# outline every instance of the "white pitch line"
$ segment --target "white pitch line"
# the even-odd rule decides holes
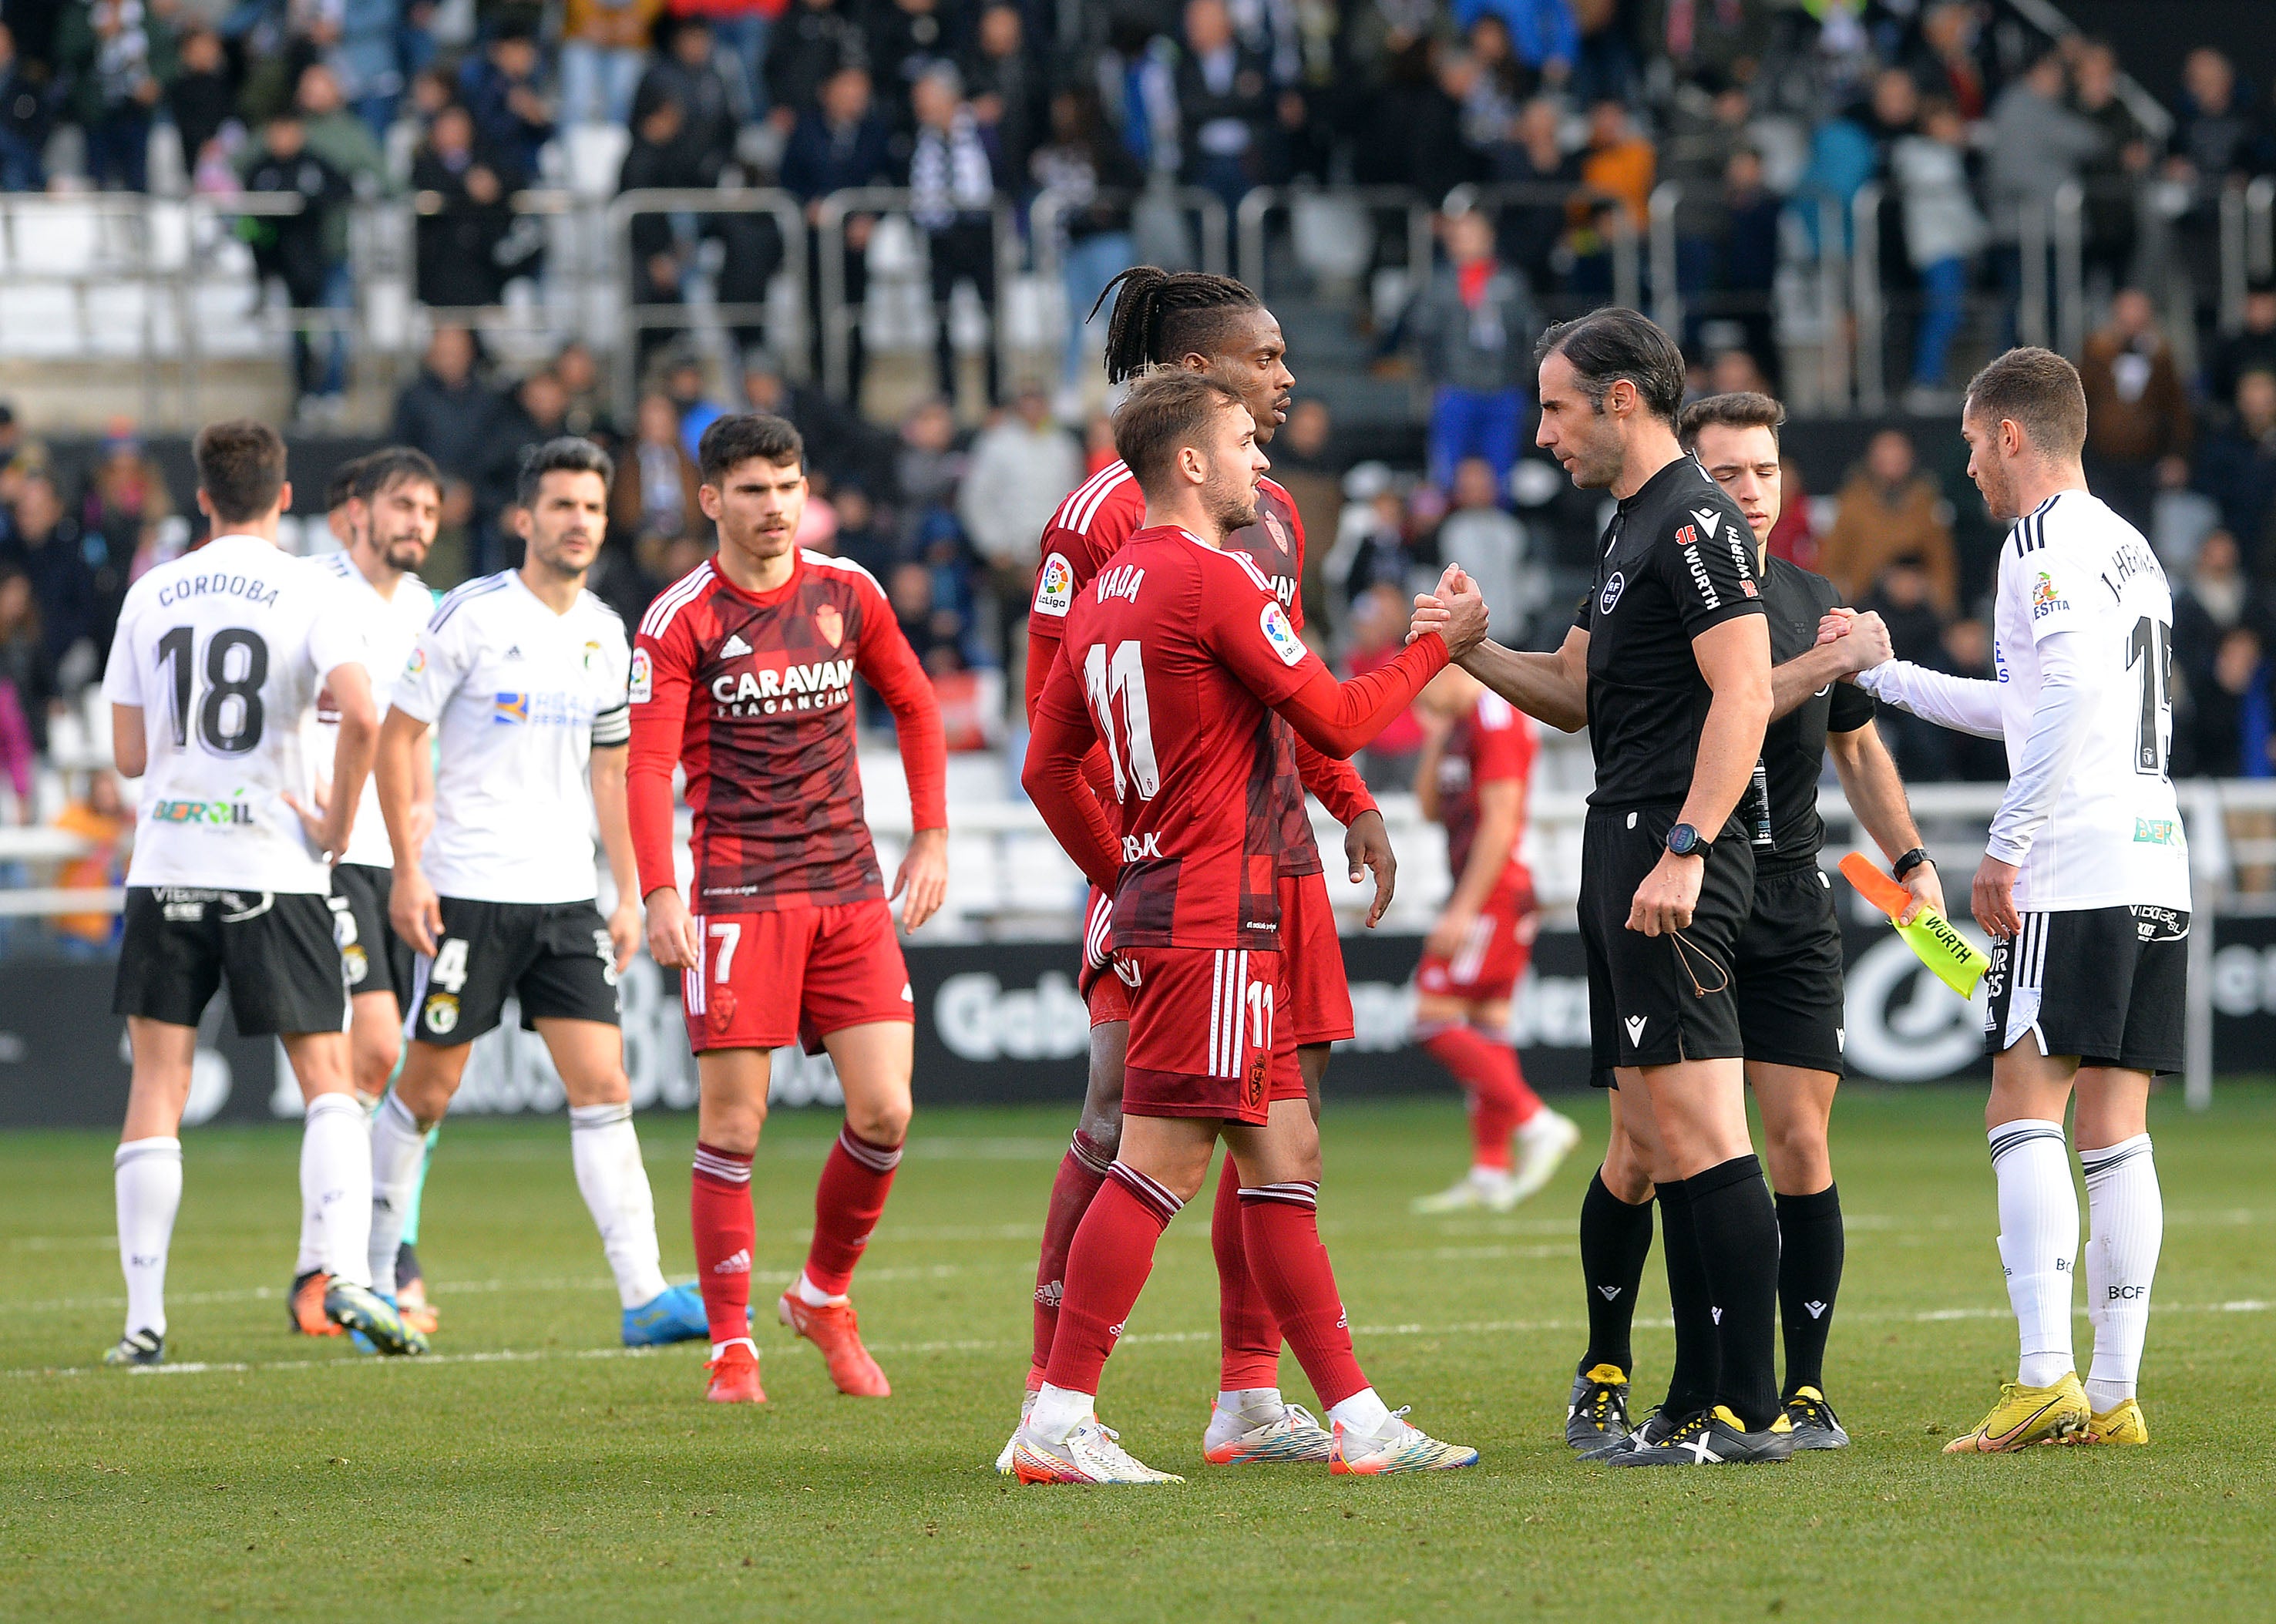
[[[578,1350],[492,1350],[393,1359],[349,1358],[244,1362],[193,1362],[130,1370],[124,1374],[140,1377],[226,1373],[258,1373],[415,1368],[655,1356],[664,1349],[601,1347]],[[1441,1324],[1410,1323],[1353,1327],[1353,1338],[1443,1337],[1579,1331],[1586,1321],[1555,1319],[1460,1322]],[[1845,1322],[1931,1324],[2007,1317],[2012,1310],[2003,1306],[1984,1305],[1909,1312],[1863,1311],[1843,1315]],[[948,1339],[870,1344],[872,1353],[901,1354],[1007,1352],[1029,1347],[1024,1339]],[[2151,1305],[2153,1313],[2257,1314],[2276,1310],[2276,1301],[2246,1299],[2209,1303]],[[1216,1340],[1220,1333],[1214,1329],[1124,1334],[1118,1344],[1173,1345]],[[0,1379],[72,1378],[105,1373],[100,1366],[0,1370]],[[1672,1329],[1671,1318],[1639,1318],[1635,1324],[1643,1328]]]

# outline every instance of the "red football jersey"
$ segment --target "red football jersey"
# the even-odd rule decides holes
[[[1522,793],[1529,783],[1537,750],[1537,737],[1531,719],[1490,689],[1481,694],[1473,710],[1454,723],[1438,763],[1439,817],[1447,831],[1449,868],[1457,884],[1467,868],[1479,819],[1477,785],[1491,781],[1515,781]],[[1521,882],[1529,885],[1529,876],[1514,843],[1499,884],[1505,886]]]
[[[1283,842],[1275,728],[1286,729],[1271,710],[1324,669],[1297,635],[1270,581],[1242,553],[1214,550],[1179,527],[1157,527],[1134,535],[1069,605],[1061,648],[1037,706],[1062,721],[1079,723],[1087,711],[1110,760],[1123,861],[1114,908],[1115,947],[1278,948],[1278,862]]]
[[[1031,708],[1048,674],[1050,659],[1073,603],[1105,563],[1142,525],[1146,501],[1127,464],[1117,460],[1066,497],[1045,527],[1029,621],[1028,700]],[[1354,768],[1309,750],[1285,720],[1271,717],[1276,753],[1274,802],[1279,837],[1279,872],[1286,876],[1321,873],[1322,864],[1303,801],[1308,784],[1346,824],[1374,804]],[[1301,585],[1306,538],[1294,501],[1284,489],[1268,478],[1259,481],[1260,520],[1227,538],[1226,550],[1244,552],[1258,568],[1297,632],[1304,626]]]
[[[641,620],[631,666],[633,821],[643,892],[672,884],[669,785],[673,764],[686,767],[686,798],[694,814],[694,913],[752,913],[853,903],[884,894],[864,813],[851,681],[858,672],[894,711],[917,829],[945,827],[945,757],[940,716],[929,680],[875,579],[852,561],[801,550],[785,585],[762,595],[740,590],[707,562],[659,595]],[[659,821],[654,784],[664,785]]]

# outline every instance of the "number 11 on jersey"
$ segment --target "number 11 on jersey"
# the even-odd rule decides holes
[[[1087,694],[1111,765],[1118,801],[1127,801],[1133,780],[1140,801],[1151,800],[1159,789],[1160,777],[1149,718],[1141,642],[1132,639],[1114,646],[1111,658],[1106,645],[1094,642],[1086,653],[1084,666]],[[1118,695],[1121,701],[1123,744],[1117,747],[1115,702]]]

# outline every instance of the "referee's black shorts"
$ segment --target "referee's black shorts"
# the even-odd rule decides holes
[[[1739,1021],[1747,1059],[1844,1075],[1844,984],[1840,929],[1827,877],[1814,859],[1757,872],[1749,918],[1738,943],[1735,968]]]
[[[1680,803],[1629,809],[1590,811],[1585,822],[1578,914],[1589,982],[1592,1084],[1612,1088],[1614,1066],[1656,1066],[1687,1060],[1739,1058],[1743,1052],[1734,968],[1738,942],[1749,912],[1754,884],[1753,852],[1734,823],[1715,840],[1691,924],[1676,936],[1647,937],[1627,927],[1636,890],[1665,853],[1667,831],[1679,820]]]

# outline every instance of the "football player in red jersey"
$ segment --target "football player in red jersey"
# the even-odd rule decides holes
[[[801,437],[782,418],[750,414],[716,421],[701,440],[699,502],[720,535],[717,555],[662,593],[641,622],[633,656],[630,804],[652,956],[681,972],[686,1019],[700,1074],[699,1127],[691,1199],[694,1245],[714,1350],[708,1398],[724,1402],[764,1400],[747,1321],[755,1231],[749,1190],[751,1162],[766,1112],[771,1049],[796,1041],[831,1055],[844,1089],[847,1119],[820,1177],[813,1242],[802,1273],[778,1304],[782,1323],[819,1345],[841,1392],[884,1397],[890,1385],[861,1345],[846,1287],[886,1200],[911,1114],[914,1003],[862,809],[851,681],[858,672],[894,714],[915,829],[890,896],[903,899],[902,926],[917,929],[940,907],[946,881],[944,732],[931,687],[876,581],[857,565],[794,546],[808,493]],[[694,820],[692,902],[683,899],[673,854],[671,778],[683,764]]]
[[[1436,678],[1415,709],[1427,733],[1415,778],[1420,810],[1445,827],[1454,888],[1427,939],[1415,975],[1415,1039],[1462,1084],[1468,1098],[1473,1141],[1472,1165],[1466,1177],[1446,1190],[1416,1200],[1415,1210],[1430,1215],[1481,1208],[1506,1212],[1543,1187],[1580,1137],[1571,1119],[1547,1107],[1526,1083],[1508,1032],[1511,996],[1525,972],[1539,922],[1530,871],[1518,854],[1536,744],[1532,721],[1466,672],[1455,667]]]
[[[1116,417],[1117,445],[1147,493],[1146,521],[1070,605],[1066,635],[1039,701],[1023,781],[1054,833],[1095,884],[1114,894],[1113,973],[1131,1001],[1119,1152],[1076,1231],[1046,1377],[1013,1445],[1013,1472],[1023,1481],[1137,1484],[1175,1480],[1132,1459],[1093,1414],[1100,1372],[1144,1282],[1163,1228],[1203,1182],[1220,1136],[1236,1162],[1243,1248],[1258,1286],[1329,1413],[1331,1472],[1376,1474],[1469,1466],[1476,1452],[1434,1440],[1391,1413],[1362,1373],[1317,1226],[1318,1138],[1289,1021],[1276,782],[1284,767],[1269,711],[1290,720],[1313,747],[1341,759],[1373,737],[1482,626],[1425,634],[1382,670],[1340,686],[1298,637],[1267,576],[1227,539],[1256,520],[1257,480],[1267,465],[1240,389],[1204,372],[1167,368],[1142,378]],[[1102,745],[1119,827],[1113,832],[1081,765],[1094,744]],[[1484,610],[1473,589],[1461,598],[1479,623]]]
[[[1325,756],[1278,718],[1267,718],[1278,764],[1271,784],[1281,928],[1292,992],[1283,1011],[1316,1111],[1331,1042],[1353,1036],[1353,1014],[1333,915],[1304,800],[1309,789],[1347,830],[1345,848],[1352,880],[1372,869],[1377,886],[1368,924],[1376,924],[1392,896],[1396,864],[1380,813],[1350,763]],[[1293,383],[1278,323],[1248,287],[1226,277],[1139,266],[1118,277],[1105,359],[1110,382],[1122,383],[1157,365],[1213,369],[1241,392],[1263,444],[1286,417]],[[1326,1459],[1331,1438],[1310,1415],[1284,1404],[1277,1389],[1281,1334],[1242,1257],[1237,1180],[1229,1162],[1218,1188],[1211,1237],[1220,1276],[1221,1384],[1203,1446],[1212,1463]],[[1128,1001],[1107,968],[1104,944],[1112,912],[1103,893],[1094,893],[1087,914],[1081,984],[1093,1026],[1089,1082],[1080,1121],[1054,1183],[1040,1252],[1035,1297],[1034,1342],[1022,1414],[1043,1380],[1057,1323],[1068,1245],[1116,1153],[1119,1132]],[[1146,499],[1127,464],[1118,459],[1067,497],[1046,527],[1028,627],[1026,699],[1031,716],[1076,596],[1143,521]],[[1294,628],[1302,630],[1303,527],[1293,499],[1274,482],[1259,480],[1256,512],[1226,542],[1263,573]],[[1104,793],[1104,758],[1094,752],[1086,773]],[[1006,1442],[997,1469],[1010,1471],[1012,1446]]]

